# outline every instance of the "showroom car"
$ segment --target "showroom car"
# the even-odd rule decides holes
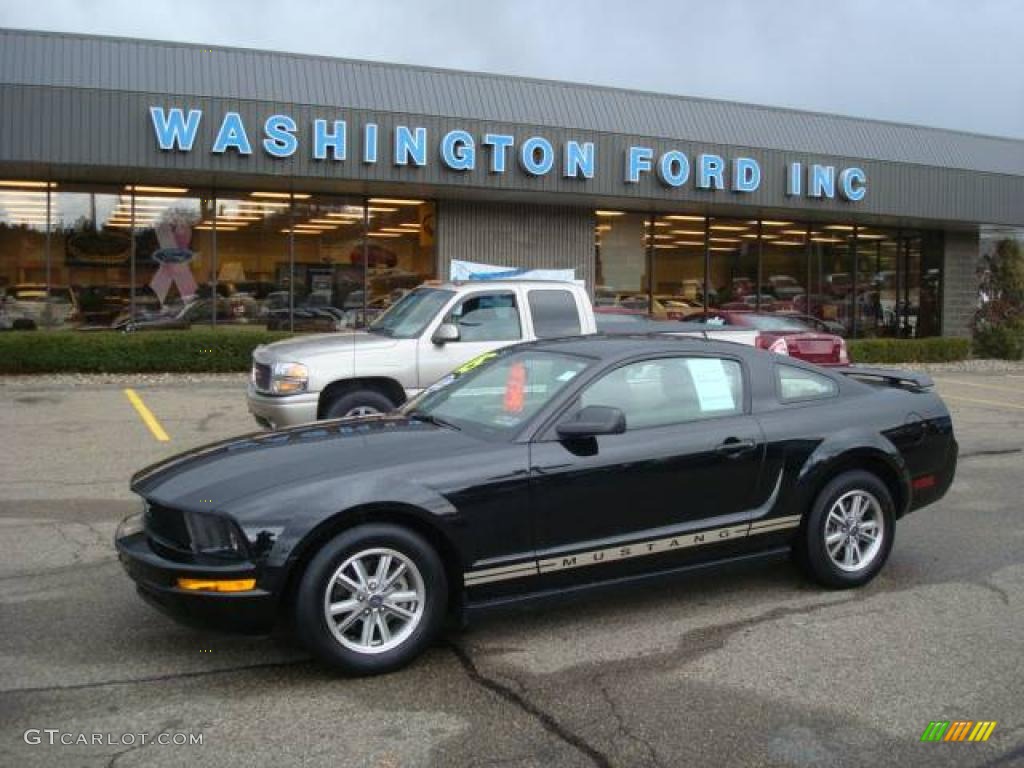
[[[350,673],[369,674],[394,670],[419,655],[438,634],[447,615],[466,616],[479,608],[643,579],[731,561],[793,553],[813,580],[829,588],[858,587],[876,576],[890,555],[898,519],[944,496],[954,476],[957,452],[950,415],[927,376],[858,368],[829,370],[739,344],[662,336],[597,336],[538,341],[485,352],[390,414],[334,420],[226,440],[169,459],[136,473],[130,487],[143,499],[142,511],[122,521],[115,538],[120,559],[142,596],[174,617],[206,626],[263,631],[285,622],[319,660]]]

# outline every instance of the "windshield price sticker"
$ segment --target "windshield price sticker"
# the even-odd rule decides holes
[[[701,410],[705,412],[727,410],[734,410],[736,406],[733,395],[732,386],[721,360],[715,359],[688,359],[687,364],[696,389]]]

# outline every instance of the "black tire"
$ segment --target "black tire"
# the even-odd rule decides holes
[[[447,608],[448,586],[444,567],[439,556],[432,546],[415,532],[397,525],[369,523],[344,531],[321,548],[306,568],[296,593],[294,611],[296,636],[317,659],[347,674],[354,675],[369,675],[391,672],[409,663],[426,649],[442,627]],[[421,580],[424,597],[420,618],[406,638],[392,649],[375,652],[361,652],[343,644],[328,623],[325,603],[340,593],[332,591],[330,599],[326,595],[339,568],[355,555],[376,549],[385,549],[401,554],[413,564]],[[351,631],[361,630],[363,619],[356,619]],[[341,593],[339,600],[349,596]]]
[[[387,396],[377,390],[369,388],[362,388],[347,391],[328,401],[324,411],[324,417],[329,419],[346,417],[352,415],[371,415],[367,413],[361,414],[352,412],[361,409],[371,409],[379,413],[387,413],[393,410],[396,406]]]
[[[883,567],[892,549],[895,530],[895,508],[890,491],[882,480],[870,472],[856,470],[842,473],[829,482],[818,495],[806,520],[794,553],[794,559],[800,564],[811,579],[826,587],[839,589],[858,587],[870,582]],[[837,563],[847,552],[847,545],[841,545],[835,558],[829,554],[829,546],[826,542],[826,529],[829,525],[829,513],[841,498],[849,505],[853,498],[850,494],[859,494],[862,499],[872,499],[877,503],[878,511],[865,512],[866,519],[877,517],[881,520],[878,547],[864,546],[865,559],[858,563],[855,558],[844,564]],[[830,528],[831,535],[852,536],[850,540],[857,542],[857,553],[863,541],[856,536],[858,528],[848,531]]]

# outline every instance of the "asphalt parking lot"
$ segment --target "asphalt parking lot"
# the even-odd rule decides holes
[[[134,469],[184,449],[251,429],[240,377],[67,383],[49,379],[0,381],[0,765],[130,765],[531,766],[613,766],[1024,765],[1024,374],[958,373],[935,375],[953,413],[962,453],[956,482],[944,501],[911,516],[898,526],[894,554],[880,577],[860,591],[828,592],[808,585],[786,561],[697,576],[654,588],[499,614],[451,634],[411,668],[386,677],[354,680],[332,677],[285,638],[238,638],[182,628],[141,603],[113,555],[115,522],[137,506],[126,485]],[[202,746],[26,744],[27,729],[55,729],[72,734],[202,733]],[[988,743],[920,743],[930,720],[997,720]],[[123,387],[132,386],[165,430],[169,440],[158,442],[125,395]]]

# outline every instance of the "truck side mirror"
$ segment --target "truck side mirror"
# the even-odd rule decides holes
[[[443,322],[438,327],[432,337],[432,342],[436,345],[444,345],[445,343],[459,341],[460,337],[460,332],[457,326],[453,323],[447,322]]]

